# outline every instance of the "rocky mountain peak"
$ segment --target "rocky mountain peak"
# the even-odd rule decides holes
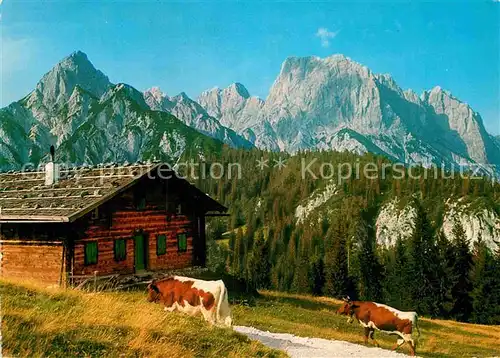
[[[184,101],[191,102],[195,102],[184,92],[182,92],[177,95],[171,98],[171,100],[178,102],[182,102]]]
[[[387,88],[395,92],[400,96],[404,96],[403,90],[399,87],[395,80],[388,74],[376,74],[375,77],[379,83],[386,87]]]
[[[171,101],[169,97],[158,87],[152,87],[143,92],[143,97],[148,106],[153,110],[166,111],[168,112],[174,105]]]
[[[57,64],[47,73],[42,78],[38,83],[34,92],[37,92],[36,96],[42,99],[43,104],[48,108],[65,103],[70,97],[76,85],[98,97],[102,96],[111,84],[107,76],[95,68],[88,58],[86,54],[80,51],[76,51],[62,60]]]
[[[123,100],[128,102],[131,101],[135,102],[142,110],[148,110],[150,107],[146,102],[142,93],[133,87],[124,83],[120,83],[113,86],[101,97],[100,102],[103,103],[109,101],[117,100],[121,101]]]
[[[278,77],[287,75],[291,73],[305,75],[311,72],[320,71],[332,71],[337,73],[350,72],[356,72],[368,78],[371,74],[371,72],[367,67],[360,64],[342,54],[335,54],[325,58],[321,58],[316,56],[298,57],[289,57],[282,63],[280,74]]]
[[[65,58],[63,61],[67,60],[68,61],[72,61],[76,63],[81,62],[89,62],[87,55],[83,52],[79,50],[76,50]]]
[[[148,95],[153,97],[154,98],[159,101],[160,100],[166,97],[166,95],[158,86],[154,86],[144,91],[144,95]]]
[[[288,57],[282,64],[280,72],[273,84],[265,101],[256,101],[254,97],[245,98],[229,88],[224,90],[215,89],[202,93],[197,101],[224,125],[243,135],[260,148],[293,152],[300,149],[326,149],[349,150],[357,148],[386,155],[406,163],[431,163],[451,165],[455,163],[483,163],[500,164],[499,140],[490,136],[485,130],[480,116],[467,104],[454,97],[451,93],[437,86],[419,96],[412,90],[403,90],[389,74],[374,74],[369,68],[341,54],[337,54],[324,58],[314,56],[304,57]],[[345,128],[349,130],[349,136],[344,135]]]
[[[234,83],[223,89],[215,88],[202,92],[198,98],[197,102],[206,110],[209,115],[219,120],[221,124],[230,128],[236,131],[242,131],[248,126],[249,122],[257,120],[258,113],[264,102],[256,97],[252,97],[246,87],[240,83]]]
[[[233,83],[224,90],[225,91],[230,95],[237,95],[243,98],[243,99],[247,99],[251,96],[245,86],[240,83]]]

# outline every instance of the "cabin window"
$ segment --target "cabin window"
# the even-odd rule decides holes
[[[126,245],[126,239],[116,239],[118,240],[114,240],[114,255],[115,261],[124,261],[126,258],[126,252],[127,254]]]
[[[84,251],[85,251],[84,260],[85,265],[90,265],[97,264],[98,254],[98,246],[97,242],[93,241],[95,242],[89,242],[85,244]]]
[[[186,252],[187,250],[187,235],[184,233],[180,234],[177,235],[178,252]]]
[[[157,235],[157,256],[163,255],[166,254],[167,249],[166,240],[166,235],[162,234],[161,235]]]

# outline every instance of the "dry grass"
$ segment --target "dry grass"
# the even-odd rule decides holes
[[[277,357],[285,355],[277,351],[269,349],[231,330],[208,326],[201,318],[195,318],[177,314],[165,314],[160,306],[146,302],[144,292],[99,293],[89,294],[58,289],[44,289],[28,283],[23,284],[0,281],[0,294],[2,298],[2,315],[3,353],[9,356],[34,357],[68,357],[72,356],[87,357],[198,357]]]
[[[342,340],[358,343],[363,343],[363,329],[356,323],[348,324],[346,316],[338,316],[334,313],[342,302],[330,298],[288,294],[273,292],[262,292],[264,298],[258,299],[254,307],[247,307],[237,306],[233,309],[235,322],[239,325],[251,325],[258,328],[275,332],[291,333],[301,336]],[[485,357],[500,356],[500,326],[491,326],[467,324],[450,321],[424,319],[420,318],[420,328],[421,334],[417,348],[418,355],[425,357],[441,357],[445,356],[460,357]],[[396,338],[380,332],[375,335],[382,348],[390,349],[395,342]],[[406,347],[399,350],[403,352],[408,352]]]
[[[85,294],[80,292],[38,288],[29,284],[15,284],[0,280],[0,293],[2,300],[4,354],[27,357],[66,357],[70,356],[89,357],[175,357],[277,357],[285,355],[277,351],[269,349],[233,331],[208,326],[201,318],[193,318],[178,314],[165,314],[159,306],[146,302],[144,292],[125,292]],[[263,292],[252,307],[237,305],[232,307],[235,324],[252,326],[274,332],[292,333],[301,336],[316,337],[362,343],[362,328],[356,323],[348,324],[346,317],[333,314],[341,302],[330,298],[269,292]],[[500,356],[500,327],[466,324],[450,321],[421,319],[420,324],[421,335],[417,349],[419,355],[425,357],[485,357]],[[383,348],[389,349],[395,343],[395,337],[376,332],[376,337]]]

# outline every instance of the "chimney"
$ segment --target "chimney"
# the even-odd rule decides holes
[[[54,164],[55,154],[55,149],[53,145],[50,148],[50,155],[51,157],[50,162],[45,165],[45,186],[49,186],[53,185],[57,183],[59,179],[59,165],[55,163]]]

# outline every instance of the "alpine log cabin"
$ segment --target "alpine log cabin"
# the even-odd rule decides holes
[[[184,268],[191,266],[204,266],[206,257],[205,226],[205,217],[211,215],[222,215],[227,209],[184,179],[179,178],[168,165],[155,163],[124,165],[107,165],[60,170],[57,164],[50,162],[45,167],[45,171],[0,173],[0,217],[1,277],[34,280],[50,285],[67,285],[75,275],[89,275],[132,274],[137,272]]]

